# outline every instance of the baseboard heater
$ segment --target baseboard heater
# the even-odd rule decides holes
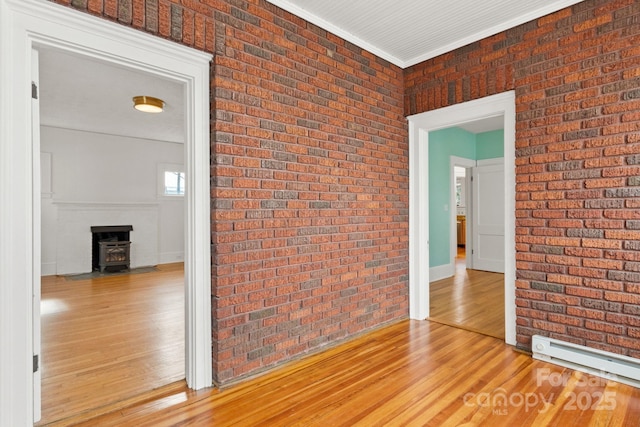
[[[583,372],[640,388],[640,360],[597,349],[587,347],[551,338],[534,335],[532,341],[533,358],[577,370]]]

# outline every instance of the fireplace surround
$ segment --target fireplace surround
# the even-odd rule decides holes
[[[119,202],[78,202],[55,201],[54,205],[57,211],[56,232],[56,265],[54,274],[67,275],[88,273],[92,271],[92,226],[131,225],[133,229],[130,234],[132,243],[130,250],[130,269],[158,265],[159,232],[159,214],[158,203]]]
[[[102,273],[106,271],[118,271],[130,268],[130,248],[131,244],[129,232],[133,230],[132,225],[117,225],[113,226],[91,226],[92,238],[92,270],[98,270]]]

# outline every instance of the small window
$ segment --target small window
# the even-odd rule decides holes
[[[185,173],[182,165],[172,164],[160,164],[158,167],[158,192],[160,197],[168,197],[185,196]]]
[[[164,176],[164,195],[184,195],[184,182],[185,176],[184,172],[170,171],[165,171]]]

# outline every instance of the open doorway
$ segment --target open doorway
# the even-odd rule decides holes
[[[450,254],[449,263],[456,265],[461,262],[467,269],[473,269],[473,259],[472,255],[473,249],[473,188],[472,184],[473,168],[477,165],[477,161],[467,158],[455,156],[450,156],[449,168],[450,178],[450,203],[453,207],[450,213],[450,240]],[[431,281],[440,279],[431,274]],[[453,275],[457,271],[454,267],[449,274]]]
[[[211,55],[201,52],[52,3],[30,0],[19,1],[3,3],[3,24],[0,28],[0,38],[3,42],[4,67],[0,77],[1,107],[0,124],[6,156],[0,171],[3,183],[11,183],[11,192],[5,192],[5,201],[2,205],[3,228],[12,230],[3,234],[3,247],[13,249],[0,251],[3,266],[11,266],[5,273],[7,298],[2,298],[1,336],[6,337],[4,351],[0,353],[2,408],[3,419],[14,425],[30,425],[39,418],[40,399],[38,350],[40,314],[34,307],[40,307],[41,237],[38,232],[40,228],[40,141],[34,130],[35,116],[32,109],[34,65],[31,60],[32,50],[47,46],[104,60],[114,65],[140,70],[178,82],[185,87],[186,124],[185,161],[187,174],[193,178],[186,183],[185,260],[185,373],[188,386],[194,390],[212,385],[211,323],[210,198],[209,80]]]
[[[410,186],[409,245],[409,273],[410,317],[414,319],[425,319],[430,317],[430,291],[432,270],[426,260],[430,262],[434,253],[449,260],[450,254],[449,245],[450,233],[445,233],[446,246],[442,247],[433,241],[430,231],[429,218],[433,212],[443,211],[450,215],[450,192],[441,201],[433,197],[429,173],[431,168],[430,157],[430,147],[432,132],[490,118],[500,117],[503,124],[504,134],[503,146],[504,150],[504,219],[502,228],[504,232],[504,320],[505,342],[514,346],[516,337],[515,312],[515,95],[512,91],[419,114],[409,117]],[[436,209],[432,209],[434,202]]]
[[[137,70],[114,66],[102,60],[42,46],[38,49],[41,165],[42,196],[41,201],[42,270],[41,305],[42,423],[56,422],[90,412],[185,379],[184,251],[185,243],[185,214],[184,193],[164,185],[165,170],[169,164],[184,176],[185,126],[185,85]],[[96,269],[97,248],[89,246],[89,230],[93,228],[127,226],[127,269],[120,271],[118,266]],[[163,112],[156,114],[143,113],[134,109],[132,99],[138,95],[151,95],[164,101]]]
[[[430,132],[429,139],[429,209],[429,240],[435,245],[444,249],[448,244],[449,251],[431,251],[430,256],[430,320],[504,339],[504,238],[504,176],[494,171],[502,171],[504,154],[503,116],[496,116]]]
[[[451,258],[455,263],[454,274],[458,274],[458,266],[463,265],[468,269],[473,267],[472,262],[472,248],[473,244],[472,235],[472,189],[471,182],[473,162],[466,159],[457,160],[452,158],[452,171],[453,175],[452,184],[451,198],[454,209],[451,216],[451,223],[455,225],[451,228],[452,232],[451,239]]]

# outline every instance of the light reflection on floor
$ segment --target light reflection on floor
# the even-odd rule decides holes
[[[48,315],[63,312],[68,310],[68,306],[63,300],[57,299],[51,298],[53,299],[45,299],[41,300],[40,310],[42,315]]]

